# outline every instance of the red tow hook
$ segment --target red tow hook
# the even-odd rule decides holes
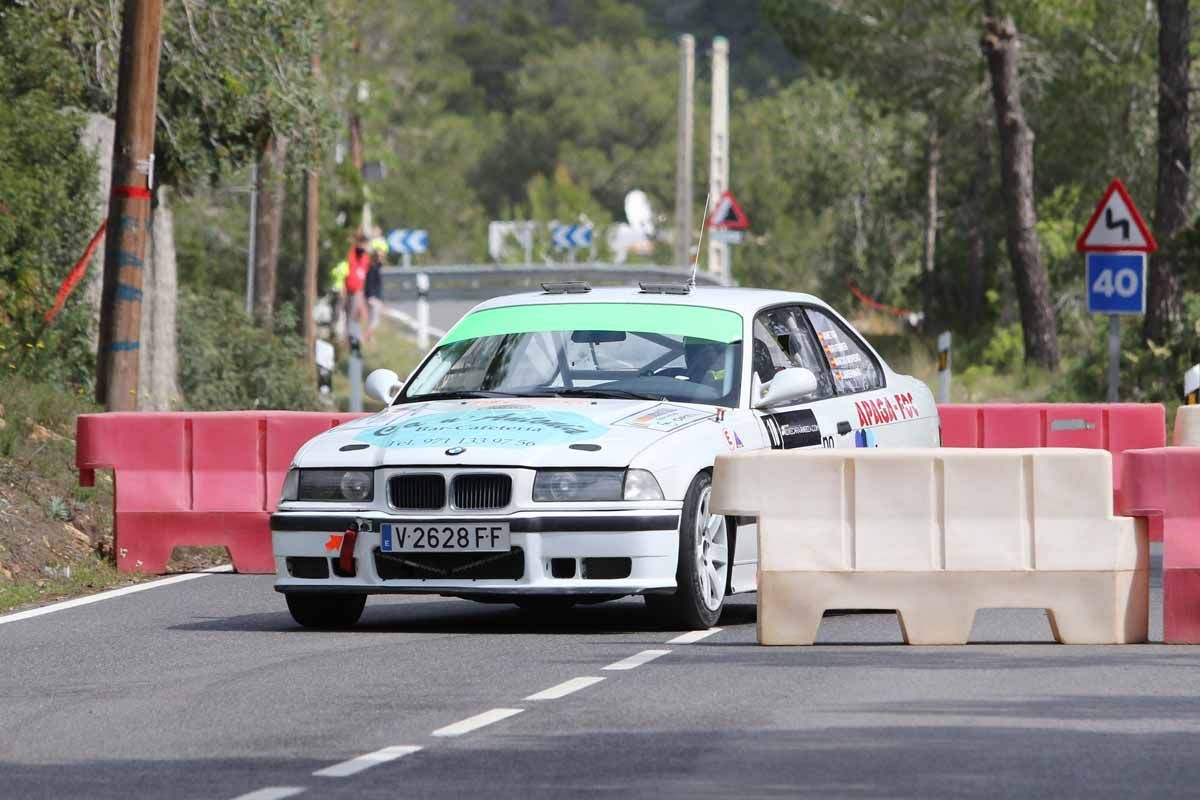
[[[356,527],[350,527],[344,533],[341,545],[338,562],[339,570],[343,577],[353,577],[355,574],[354,563],[354,553],[358,532]]]

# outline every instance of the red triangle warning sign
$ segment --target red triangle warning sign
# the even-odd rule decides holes
[[[1077,241],[1076,248],[1078,252],[1117,252],[1122,251],[1151,253],[1157,251],[1157,244],[1121,181],[1115,178],[1109,186]]]
[[[725,191],[720,197],[712,213],[706,223],[708,227],[736,230],[748,229],[750,225],[747,217],[730,191]]]

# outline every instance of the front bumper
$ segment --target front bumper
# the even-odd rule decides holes
[[[281,592],[320,592],[479,595],[585,594],[604,595],[649,593],[674,590],[678,553],[679,508],[656,508],[652,510],[620,510],[575,512],[524,512],[494,517],[422,517],[421,521],[449,525],[457,523],[504,522],[510,526],[514,573],[521,577],[459,577],[437,574],[438,569],[416,570],[427,577],[385,577],[391,556],[380,556],[380,523],[402,521],[406,518],[375,512],[350,513],[278,512],[270,518],[277,577],[275,588]],[[354,549],[355,569],[353,576],[338,575],[336,537],[356,525],[356,520],[371,520],[371,531],[360,532]],[[327,561],[327,576],[306,578],[295,575],[298,558],[320,567],[319,558]],[[628,559],[628,573],[622,565],[620,578],[607,577],[600,569],[589,569],[589,564],[625,564]],[[565,573],[573,560],[572,577],[554,577]],[[427,557],[412,560],[436,564]]]

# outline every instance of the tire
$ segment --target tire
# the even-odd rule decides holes
[[[344,629],[352,627],[359,619],[364,609],[366,601],[366,594],[320,593],[287,593],[286,598],[288,608],[294,620],[303,627],[321,629]]]
[[[670,626],[689,630],[706,629],[713,626],[719,618],[723,607],[730,570],[731,539],[727,520],[722,516],[708,515],[708,503],[711,492],[711,474],[704,472],[696,476],[686,493],[681,518],[675,593],[670,595],[645,595],[644,599],[650,611]]]

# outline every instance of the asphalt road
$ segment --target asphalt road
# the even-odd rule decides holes
[[[373,598],[358,629],[341,634],[295,628],[268,577],[217,574],[0,626],[0,798],[564,797],[646,796],[979,797],[1111,797],[1191,795],[1200,776],[1200,648],[1155,645],[1099,647],[1053,645],[1043,611],[983,611],[967,647],[903,647],[894,614],[829,616],[813,648],[763,648],[755,645],[753,595],[733,600],[714,634],[688,644],[657,628],[637,600],[617,601],[538,622],[513,608],[437,598]],[[548,699],[529,698],[558,686]]]

